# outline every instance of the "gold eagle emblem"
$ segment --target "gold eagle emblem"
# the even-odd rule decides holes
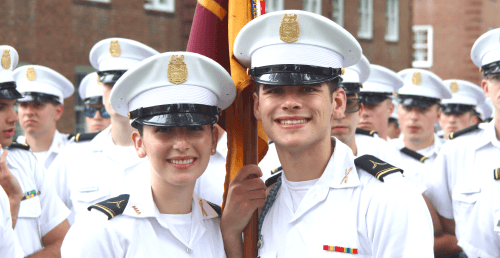
[[[457,82],[455,81],[454,81],[450,83],[450,89],[452,92],[453,93],[457,93],[459,91],[459,87]]]
[[[413,74],[412,81],[414,85],[420,85],[422,82],[422,78],[420,72],[416,72]]]
[[[30,81],[34,81],[36,79],[36,75],[37,76],[35,71],[33,67],[29,67],[27,70],[27,71],[26,75],[28,80]]]
[[[9,69],[11,65],[11,60],[10,51],[9,49],[5,49],[3,52],[1,62],[2,68],[7,69]]]
[[[167,74],[169,81],[174,84],[180,84],[186,82],[188,74],[188,70],[185,62],[184,61],[184,56],[182,55],[178,56],[176,55],[172,55],[168,65]]]
[[[121,55],[121,48],[118,42],[118,40],[112,40],[110,43],[109,51],[112,57],[117,57]]]
[[[292,43],[298,40],[298,39],[300,32],[299,24],[297,20],[297,14],[285,14],[285,15],[282,20],[279,31],[280,39],[285,42],[288,43]]]

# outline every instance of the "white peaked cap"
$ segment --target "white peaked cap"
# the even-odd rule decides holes
[[[448,99],[452,97],[452,93],[448,86],[444,84],[443,80],[439,77],[433,73],[429,71],[420,69],[406,69],[397,73],[403,79],[404,85],[398,92],[399,95],[411,95],[430,98],[439,99]]]
[[[490,118],[492,118],[494,114],[494,107],[490,98],[486,98],[485,101],[482,102],[477,105],[476,110],[479,115],[481,119],[481,120],[485,121]]]
[[[345,68],[345,72],[342,76],[343,80],[342,82],[347,83],[358,83],[362,84],[367,80],[371,73],[370,64],[367,58],[363,55],[360,60],[356,65],[350,66]]]
[[[454,104],[473,105],[477,105],[485,100],[485,96],[482,90],[479,86],[467,81],[449,79],[451,80],[444,80],[444,84],[448,86],[452,93],[452,99],[443,99],[441,104]]]
[[[386,93],[390,93],[397,92],[403,85],[403,81],[398,75],[398,74],[391,70],[382,66],[378,65],[370,64],[370,71],[371,69],[370,75],[367,80],[363,83],[363,87],[360,92]]]
[[[96,71],[85,76],[82,80],[79,87],[79,94],[81,99],[84,100],[88,98],[97,97],[102,97],[103,95],[102,86],[98,81],[98,76]]]
[[[19,57],[17,52],[13,47],[6,45],[0,45],[0,50],[2,54],[1,64],[0,75],[0,83],[9,82],[13,82],[15,81],[13,75],[13,70],[17,66]]]
[[[474,63],[477,67],[481,67],[485,65],[493,62],[500,61],[500,27],[489,31],[480,36],[475,42],[472,48],[471,53],[471,58]]]

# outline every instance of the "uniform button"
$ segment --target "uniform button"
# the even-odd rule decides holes
[[[186,251],[189,255],[190,254],[192,253],[192,249],[188,248],[187,247]]]

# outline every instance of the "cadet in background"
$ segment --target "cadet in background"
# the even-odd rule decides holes
[[[103,130],[108,127],[111,123],[110,115],[106,110],[103,103],[103,87],[102,83],[98,81],[99,79],[96,71],[87,75],[83,78],[79,87],[79,93],[80,97],[85,104],[85,110],[86,122],[87,128],[89,133],[97,133]]]

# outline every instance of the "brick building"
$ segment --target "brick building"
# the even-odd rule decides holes
[[[478,37],[484,33],[491,29],[500,27],[500,21],[497,16],[500,11],[500,2],[496,0],[413,0],[413,18],[415,37],[415,47],[414,66],[428,69],[435,73],[443,79],[461,79],[470,81],[479,85],[482,77],[478,69],[473,63],[470,57],[471,48]]]
[[[161,52],[186,49],[197,0],[37,0],[1,0],[0,5],[0,34],[2,38],[1,44],[11,45],[19,52],[20,65],[35,64],[47,66],[63,74],[77,87],[81,79],[93,70],[89,63],[88,56],[93,45],[100,40],[110,37],[121,37],[137,40]],[[397,71],[411,66],[412,58],[412,0],[388,0],[384,1],[366,0],[266,0],[266,12],[285,9],[303,9],[321,14],[334,20],[343,26],[359,40],[365,54],[371,63],[382,65]],[[73,96],[65,100],[65,111],[57,126],[61,132],[71,133],[84,131],[83,105],[76,92]]]

